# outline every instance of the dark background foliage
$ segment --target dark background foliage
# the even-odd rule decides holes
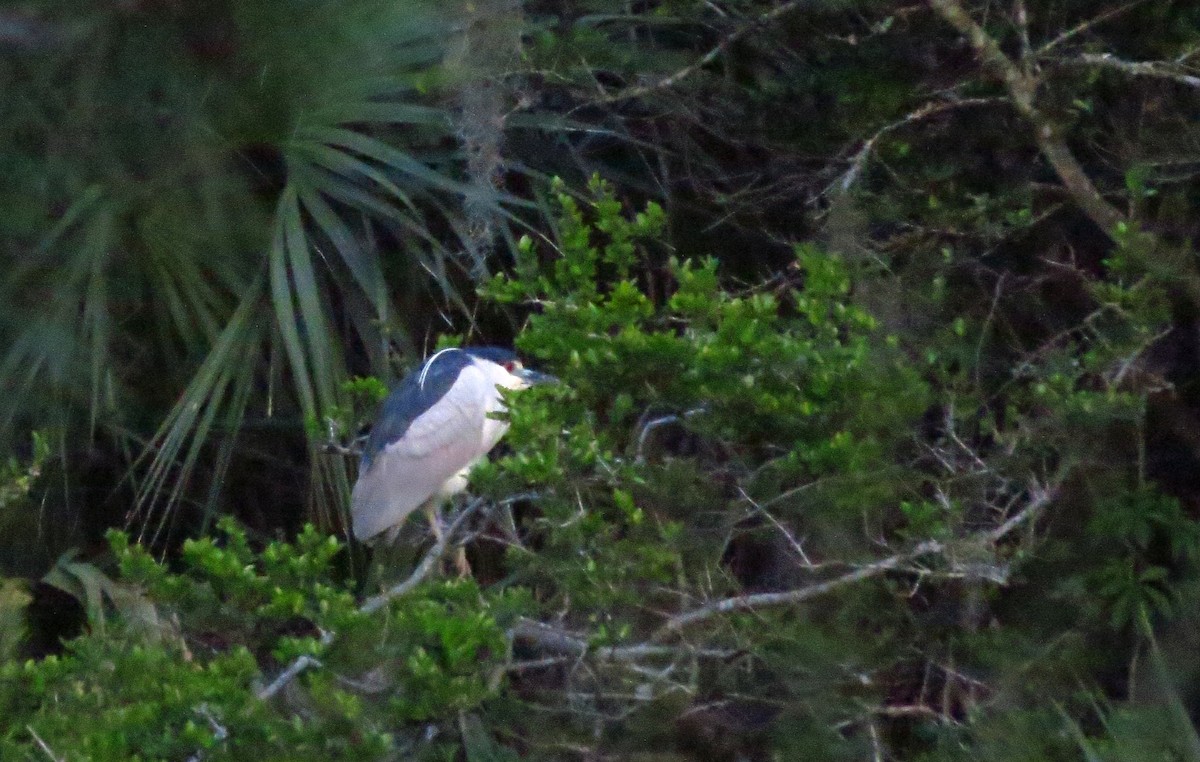
[[[775,759],[1196,759],[1200,688],[1194,665],[1200,538],[1200,285],[1194,256],[1200,222],[1200,6],[1184,0],[894,0],[477,2],[473,1],[11,2],[0,10],[0,382],[0,569],[1,749],[17,758],[284,758],[289,747],[314,758],[469,757]],[[378,591],[380,571],[363,548],[339,545],[355,460],[341,453],[368,423],[377,387],[350,377],[394,379],[444,342],[515,345],[565,383],[514,402],[513,428],[497,463],[479,469],[464,530],[476,581],[452,583],[419,573],[394,601],[363,612],[354,601]],[[308,655],[320,660],[264,694],[270,680]]]

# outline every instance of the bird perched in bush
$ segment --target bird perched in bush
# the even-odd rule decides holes
[[[442,503],[466,488],[469,471],[497,444],[509,426],[492,415],[506,409],[499,389],[519,389],[556,379],[523,367],[514,352],[496,347],[473,347],[440,350],[404,379],[386,398],[367,439],[352,496],[352,527],[356,539],[369,542],[383,535],[393,541],[405,519],[416,509],[424,508],[436,536],[441,537],[436,511]]]

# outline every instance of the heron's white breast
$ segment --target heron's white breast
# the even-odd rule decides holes
[[[508,422],[490,417],[493,413],[505,413],[507,409],[500,394],[499,388],[510,389],[518,389],[526,387],[520,378],[510,373],[501,366],[494,363],[481,363],[477,366],[484,373],[489,389],[486,406],[488,416],[484,422],[481,433],[482,454],[486,454],[497,444],[509,427]]]

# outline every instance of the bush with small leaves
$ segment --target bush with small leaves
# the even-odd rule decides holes
[[[495,617],[513,617],[522,605],[514,595],[485,595],[471,582],[436,582],[417,589],[412,597],[366,615],[339,567],[345,549],[335,540],[307,526],[295,540],[256,546],[235,522],[222,519],[219,537],[186,542],[175,569],[161,563],[118,531],[109,534],[117,565],[115,578],[104,577],[106,588],[126,593],[110,596],[105,625],[67,643],[65,653],[38,661],[9,661],[0,666],[0,759],[23,759],[44,748],[72,760],[161,760],[384,759],[405,748],[416,758],[438,757],[456,748],[455,739],[426,738],[419,721],[453,721],[462,713],[474,711],[496,694],[495,667],[506,653],[504,634]],[[268,691],[266,683],[305,657],[318,660],[308,676],[289,680],[281,690]]]
[[[1112,441],[1136,445],[1147,404],[1147,389],[1124,374],[1166,321],[1162,285],[1117,277],[1095,286],[1096,313],[1082,324],[1019,355],[1009,369],[994,366],[991,317],[960,315],[922,337],[890,335],[863,307],[856,289],[879,278],[867,267],[807,244],[796,247],[794,267],[758,287],[734,287],[713,260],[680,261],[663,250],[661,208],[628,213],[607,184],[594,179],[584,199],[557,188],[559,228],[555,247],[523,239],[514,268],[484,287],[488,299],[532,308],[517,345],[563,381],[511,399],[510,455],[476,470],[476,488],[495,497],[533,493],[507,538],[507,585],[529,587],[558,634],[585,642],[593,661],[534,679],[522,694],[541,711],[564,720],[555,739],[582,744],[600,726],[612,734],[593,747],[613,752],[691,743],[691,722],[728,722],[733,741],[696,741],[705,754],[763,744],[788,757],[826,748],[826,758],[861,758],[881,728],[924,737],[909,749],[980,749],[1007,723],[1063,722],[1060,713],[1046,714],[1046,695],[1074,701],[1079,665],[1112,653],[1095,647],[1147,616],[1167,617],[1177,594],[1197,578],[1200,523],[1157,492],[1112,449]],[[519,633],[532,651],[565,647],[528,627]],[[1082,510],[1086,533],[1066,530],[1060,517]],[[936,727],[965,721],[969,731],[939,739]],[[1036,679],[1015,679],[1017,665],[1037,663]],[[935,290],[922,295],[938,310],[954,309]],[[986,712],[988,696],[1009,709]],[[1046,653],[1043,643],[1057,639],[1062,649]],[[1075,751],[1069,735],[1055,748]],[[1106,490],[1098,500],[1084,481]]]

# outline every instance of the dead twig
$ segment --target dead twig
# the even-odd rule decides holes
[[[1097,25],[1145,4],[1148,0],[1135,0],[1112,8],[1065,31],[1038,49],[1037,55],[1042,55],[1057,46],[1075,37]]]
[[[849,161],[849,169],[825,189],[824,195],[835,189],[842,192],[848,191],[861,175],[872,153],[880,140],[890,133],[923,120],[953,110],[1005,103],[1003,98],[985,97],[926,103],[900,119],[884,126],[866,139]]]
[[[591,647],[586,638],[538,621],[522,618],[507,633],[510,639],[533,643],[544,652],[580,659],[586,656],[598,662],[636,662],[643,659],[689,657],[701,657],[728,659],[735,655],[736,651],[728,649],[711,649],[671,646],[650,642],[621,646]],[[521,669],[528,667],[532,662],[519,662],[509,666]],[[558,661],[552,657],[550,661]]]
[[[339,424],[331,417],[327,417],[326,421],[327,431],[327,440],[322,444],[321,449],[323,453],[358,458],[362,455],[366,440],[365,436],[355,438],[346,444],[341,434]]]
[[[750,515],[760,514],[765,517],[770,524],[781,533],[787,541],[793,552],[799,559],[803,568],[810,571],[820,570],[826,564],[818,564],[811,561],[803,547],[803,542],[797,539],[791,531],[785,526],[770,512],[753,500],[743,488],[739,487],[738,491],[742,498],[752,506],[754,510]]]
[[[1032,58],[1027,9],[1023,0],[1014,0],[1014,19],[1019,33],[1020,43],[1020,60],[1022,70],[1028,74],[1033,64]]]
[[[321,662],[316,658],[306,655],[302,655],[290,663],[288,667],[266,686],[258,691],[256,695],[259,700],[268,700],[276,695],[293,680],[309,668],[322,666]],[[329,645],[333,642],[332,632],[327,632],[321,639],[322,648]]]
[[[1054,498],[1057,494],[1057,488],[1035,484],[1029,488],[1030,494],[1029,503],[1020,511],[986,534],[983,538],[990,544],[996,544],[1020,526],[1027,523],[1031,523]]]
[[[199,715],[207,721],[212,732],[214,741],[220,743],[228,739],[229,735],[227,728],[219,722],[207,704],[202,704],[196,708],[195,713]],[[201,762],[205,759],[205,755],[204,751],[198,751],[187,759],[187,762]]]
[[[664,426],[676,423],[682,423],[688,419],[704,413],[706,409],[702,407],[686,411],[682,415],[668,414],[653,418],[642,424],[638,435],[635,460],[638,465],[646,463],[645,449],[651,435],[655,430]]]

